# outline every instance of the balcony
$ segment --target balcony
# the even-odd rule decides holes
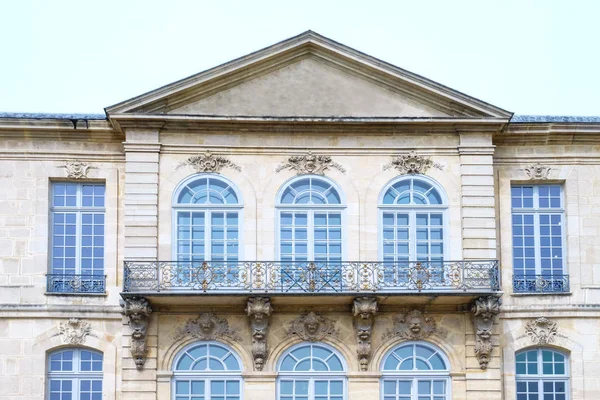
[[[47,284],[46,289],[47,293],[66,294],[105,294],[106,276],[102,275],[63,274],[47,274]]]
[[[514,293],[530,294],[551,293],[566,293],[570,292],[570,286],[569,275],[531,275],[527,274],[525,275],[513,275],[513,289]]]
[[[124,279],[123,296],[170,296],[183,295],[187,297],[197,295],[246,296],[250,295],[295,296],[334,295],[342,296],[370,295],[428,295],[434,297],[445,295],[467,296],[488,295],[500,290],[498,261],[493,260],[477,261],[411,262],[394,263],[382,262],[284,262],[258,261],[235,262],[213,261],[186,262],[168,261],[126,261],[124,267]]]

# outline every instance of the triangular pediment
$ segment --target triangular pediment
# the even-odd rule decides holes
[[[434,118],[462,117],[487,118],[509,118],[511,113],[364,54],[323,37],[313,32],[310,31],[249,55],[150,92],[106,109],[108,115],[125,114],[214,115],[220,116],[275,117],[359,117]]]

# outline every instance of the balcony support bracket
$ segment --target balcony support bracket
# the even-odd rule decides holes
[[[358,345],[357,352],[358,359],[361,371],[367,371],[371,356],[371,340],[373,327],[375,319],[375,315],[378,311],[377,299],[373,297],[359,297],[354,300],[353,306],[354,328],[356,333]]]
[[[254,369],[257,371],[262,371],[268,355],[267,337],[269,326],[269,319],[272,312],[272,308],[268,297],[252,297],[248,299],[246,312],[250,320],[250,324],[252,333],[252,353],[254,364]]]
[[[122,313],[128,320],[128,324],[131,330],[130,351],[138,371],[142,370],[145,363],[148,350],[147,343],[147,332],[152,310],[147,300],[142,297],[131,297],[122,300],[120,304],[123,309]]]
[[[500,313],[501,298],[494,296],[487,296],[476,299],[472,305],[471,312],[473,315],[473,322],[476,340],[474,351],[482,370],[486,370],[489,364],[493,347],[492,340],[492,333],[495,317]]]

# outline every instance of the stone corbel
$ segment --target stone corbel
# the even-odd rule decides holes
[[[501,302],[500,298],[493,296],[488,296],[476,299],[471,308],[476,339],[474,351],[482,370],[486,370],[488,366],[493,348],[492,341],[492,332],[495,316],[499,314]]]
[[[128,318],[128,324],[132,332],[130,343],[130,351],[135,363],[137,370],[142,370],[146,359],[146,355],[148,350],[147,345],[147,331],[152,310],[147,300],[141,297],[133,297],[125,299],[121,302],[122,312],[124,316]]]
[[[269,320],[272,310],[269,298],[265,297],[252,297],[254,298],[249,298],[246,309],[247,315],[249,316],[252,333],[252,354],[254,362],[254,368],[258,371],[262,371],[268,355],[267,338],[269,324]]]
[[[353,305],[354,326],[358,343],[357,354],[361,370],[363,371],[367,371],[371,356],[371,339],[375,315],[378,311],[378,306],[376,298],[370,297],[361,297],[355,299]]]

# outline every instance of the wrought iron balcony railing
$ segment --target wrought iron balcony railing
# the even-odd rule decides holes
[[[226,293],[235,294],[258,293],[274,294],[331,293],[412,293],[427,292],[431,293],[474,292],[488,292],[500,290],[498,262],[494,260],[478,261],[410,262],[393,263],[383,262],[276,262],[250,261],[246,262],[216,261],[183,262],[173,261],[126,261],[124,267],[124,293]]]
[[[52,293],[63,293],[67,294],[88,293],[105,293],[106,280],[106,276],[102,275],[63,274],[47,274],[47,292]]]
[[[565,293],[570,291],[570,286],[569,275],[513,275],[513,289],[514,293]]]

